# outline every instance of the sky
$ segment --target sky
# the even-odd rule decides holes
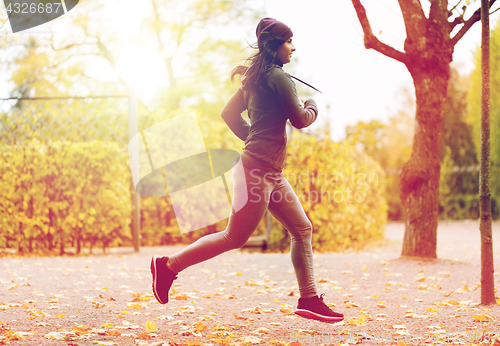
[[[403,88],[409,88],[413,94],[412,78],[404,65],[373,50],[366,50],[363,44],[363,33],[351,1],[347,0],[310,0],[306,2],[298,0],[252,0],[265,16],[276,18],[290,26],[294,34],[293,41],[296,48],[291,62],[284,69],[321,90],[322,94],[312,91],[311,97],[316,100],[319,110],[319,118],[309,129],[323,128],[328,118],[332,138],[337,141],[345,138],[345,128],[356,124],[361,121],[367,122],[374,119],[385,121],[401,107]],[[402,51],[405,37],[404,24],[397,0],[362,0],[374,32],[380,40]],[[140,85],[139,95],[147,95],[152,89],[165,82],[166,72],[154,67],[161,62],[159,58],[155,62],[146,46],[139,50],[124,51],[124,55],[132,61],[119,60],[120,69],[136,75],[129,78],[150,77],[135,84]],[[474,68],[473,53],[480,44],[481,25],[477,22],[462,39],[455,48],[453,65],[463,74],[469,74]],[[121,23],[127,23],[126,15],[139,15],[143,9],[140,2],[129,0],[121,0],[118,7],[109,0],[111,20],[121,19]],[[233,38],[252,43],[256,41],[255,34],[255,27],[237,27],[228,34]],[[22,33],[32,32],[43,35],[45,30],[63,30],[64,16],[55,20],[60,22],[48,29],[45,24]],[[0,78],[0,97],[7,97],[9,88],[4,73]],[[139,71],[133,67],[134,59],[153,59],[140,65],[150,70]],[[491,23],[493,27],[500,15],[500,11],[492,16]],[[78,6],[67,14],[78,16]],[[126,25],[126,31],[133,32],[134,28]],[[421,0],[424,5],[428,4],[428,0]],[[120,8],[120,15],[115,11]]]

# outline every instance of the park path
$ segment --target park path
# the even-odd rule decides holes
[[[399,259],[404,228],[402,223],[389,223],[386,227],[386,240],[384,245],[355,252],[315,254],[315,271],[319,293],[325,293],[325,302],[336,305],[335,310],[345,314],[346,321],[335,324],[327,324],[301,318],[290,314],[296,306],[298,291],[289,254],[231,251],[180,273],[169,303],[161,306],[151,294],[150,257],[155,254],[168,255],[180,250],[183,246],[142,248],[138,254],[124,248],[114,249],[108,254],[67,257],[0,257],[0,345],[199,345],[288,345],[296,340],[306,344],[336,344],[344,337],[344,344],[371,344],[371,337],[398,339],[412,345],[429,345],[428,341],[439,340],[458,332],[456,341],[467,341],[463,337],[478,338],[480,332],[499,332],[500,309],[498,305],[486,307],[480,305],[480,256],[479,225],[476,221],[441,222],[438,229],[438,259],[429,261]],[[500,224],[494,223],[495,272],[500,273]],[[495,276],[496,288],[500,285],[500,276]],[[357,339],[354,333],[366,333]]]

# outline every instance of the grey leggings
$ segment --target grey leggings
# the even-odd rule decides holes
[[[262,176],[242,165],[235,165],[232,170],[233,184],[233,198],[231,212],[226,230],[204,236],[169,258],[169,264],[174,271],[178,272],[190,266],[212,258],[224,252],[242,247],[257,227],[265,213],[266,209],[288,230],[291,236],[291,258],[295,271],[301,297],[306,298],[317,295],[316,286],[314,281],[313,256],[311,243],[312,233],[312,225],[305,213],[296,194],[283,174],[276,178]]]

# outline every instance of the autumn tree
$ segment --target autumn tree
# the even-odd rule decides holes
[[[129,50],[140,48],[143,43],[155,47],[167,72],[168,86],[159,90],[148,105],[138,101],[139,129],[144,129],[188,109],[196,111],[207,148],[222,148],[240,150],[243,143],[233,135],[220,116],[220,109],[237,87],[229,79],[232,66],[249,55],[244,49],[246,45],[243,38],[226,35],[235,26],[242,28],[247,23],[253,27],[257,15],[246,0],[202,0],[166,1],[150,0],[135,4],[141,11],[125,20],[120,1],[81,0],[72,16],[66,16],[45,25],[56,32],[50,35],[6,35],[5,40],[0,43],[0,64],[9,73],[14,84],[10,96],[16,97],[63,96],[90,96],[127,94],[134,85],[119,73],[119,59]],[[167,232],[174,233],[169,227],[166,232],[162,221],[170,222],[174,216],[165,199],[144,197],[141,203],[141,210],[159,216],[142,219],[152,223],[143,228],[146,238],[148,229],[152,230],[150,239]],[[101,109],[68,107],[71,111],[61,115],[68,123],[81,124],[83,128],[92,123],[106,129],[107,125],[101,118]],[[145,62],[137,61],[137,68]],[[56,112],[57,107],[53,107],[51,114]],[[18,102],[17,107],[23,107],[22,102]]]
[[[226,1],[188,0],[183,2],[150,0],[139,5],[147,10],[144,15],[134,17],[131,22],[107,20],[110,5],[101,0],[86,0],[79,3],[78,10],[62,30],[56,30],[56,34],[19,37],[7,37],[8,43],[2,42],[0,48],[9,53],[3,63],[12,73],[15,86],[11,96],[34,96],[106,94],[126,93],[131,86],[118,71],[118,60],[128,49],[141,46],[145,42],[155,47],[160,55],[168,76],[168,87],[161,91],[154,106],[169,110],[177,109],[183,100],[191,98],[190,104],[201,104],[208,93],[211,100],[230,97],[229,91],[220,92],[230,83],[228,76],[233,64],[245,57],[242,40],[220,39],[214,34],[235,24],[242,25],[253,23],[257,13],[248,6],[247,0]],[[103,73],[99,76],[89,74],[90,66],[100,66]],[[59,29],[64,23],[47,23]]]
[[[454,47],[465,34],[481,18],[481,9],[475,10],[472,15],[465,16],[471,6],[460,0],[449,4],[446,0],[432,0],[427,15],[421,1],[413,0],[398,0],[405,24],[406,34],[403,51],[398,50],[381,41],[373,32],[364,7],[359,0],[351,0],[364,33],[364,44],[367,49],[373,49],[404,64],[412,76],[415,89],[416,101],[415,130],[411,157],[402,168],[400,196],[405,210],[405,231],[402,250],[402,256],[436,257],[437,230],[439,207],[439,187],[444,115],[450,69]],[[489,0],[490,10],[496,0]]]
[[[370,156],[381,165],[386,174],[386,185],[385,196],[388,207],[388,214],[387,216],[389,220],[401,220],[404,216],[398,192],[400,185],[399,172],[403,164],[410,157],[413,128],[413,118],[409,116],[405,110],[400,110],[388,119],[388,123],[383,123],[377,120],[373,120],[368,123],[360,122],[354,126],[350,126],[346,127],[346,136],[345,140]]]

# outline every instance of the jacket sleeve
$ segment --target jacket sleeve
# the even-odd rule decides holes
[[[274,68],[270,73],[268,81],[269,86],[276,96],[281,106],[290,120],[291,124],[295,127],[299,129],[309,126],[315,121],[318,115],[318,111],[316,103],[313,99],[308,99],[303,107],[297,95],[295,85],[291,78],[287,73],[280,69]]]
[[[242,118],[241,113],[247,108],[244,99],[243,92],[240,87],[231,97],[222,109],[221,116],[228,126],[237,137],[244,141],[247,139],[249,133],[250,125]]]

